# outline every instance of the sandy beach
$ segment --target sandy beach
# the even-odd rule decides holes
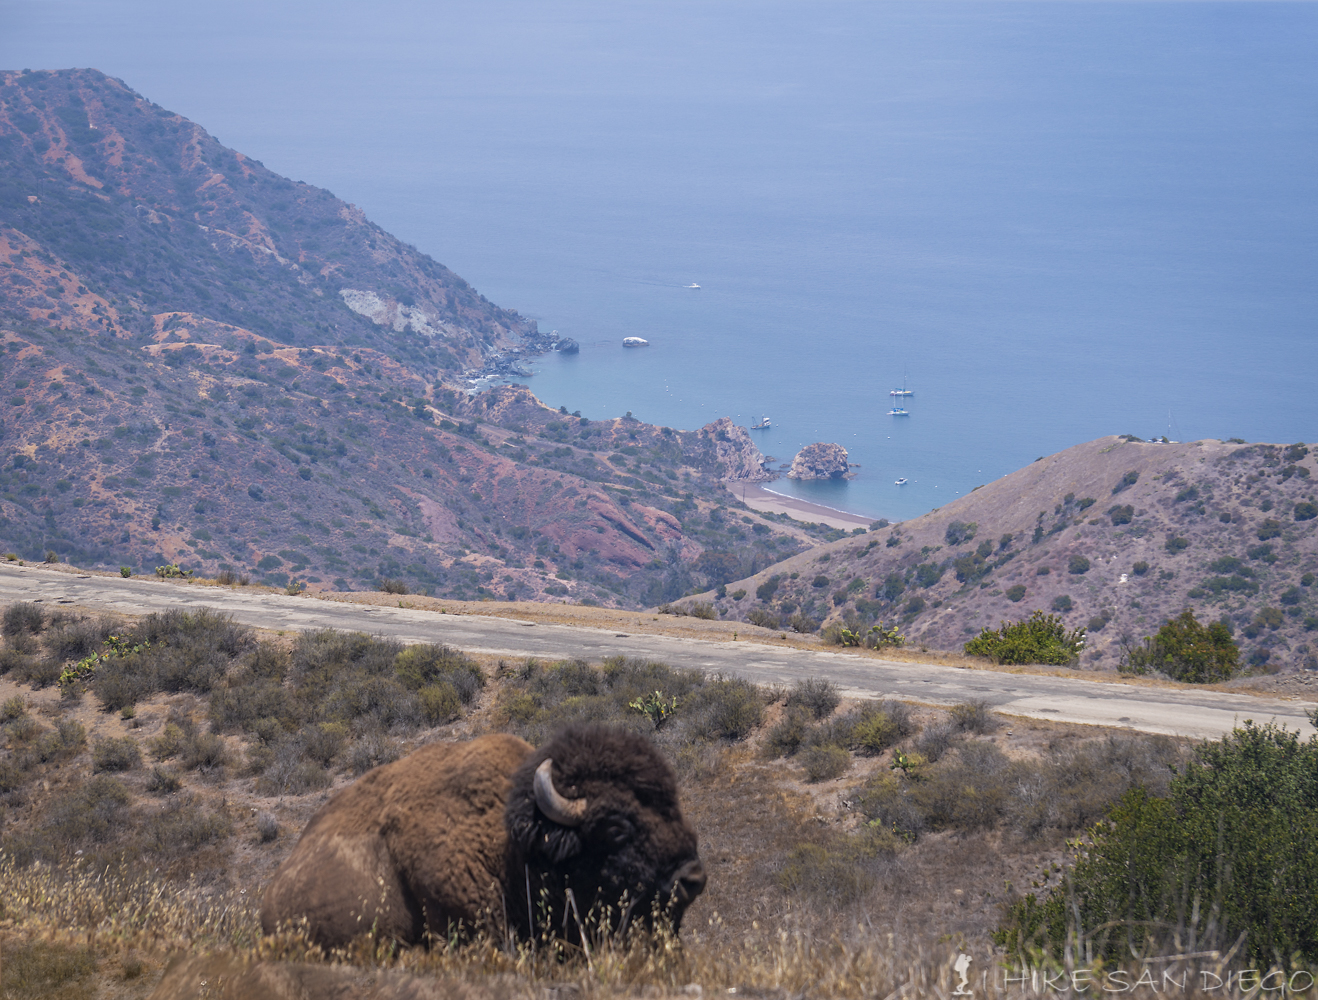
[[[777,493],[757,483],[739,482],[727,482],[727,489],[754,510],[785,514],[799,521],[820,523],[846,530],[862,527],[867,528],[874,522],[873,518],[858,515]]]

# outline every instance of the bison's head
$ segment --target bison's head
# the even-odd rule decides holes
[[[665,915],[677,930],[686,908],[705,887],[706,877],[698,855],[696,834],[681,816],[675,774],[652,744],[637,734],[595,726],[571,726],[531,754],[513,776],[506,817],[515,870],[509,871],[509,895],[519,895],[529,889],[536,916],[562,927],[567,890],[571,891],[581,918],[608,911],[612,929],[623,930],[632,920],[650,921],[656,913]]]

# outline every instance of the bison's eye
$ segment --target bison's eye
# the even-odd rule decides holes
[[[620,818],[613,818],[605,822],[600,828],[600,837],[612,848],[618,848],[633,840],[633,827],[627,820]]]

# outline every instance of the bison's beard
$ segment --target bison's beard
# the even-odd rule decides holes
[[[536,938],[557,937],[579,945],[583,933],[589,941],[609,938],[620,942],[634,933],[678,935],[686,910],[704,885],[704,874],[699,861],[695,859],[680,866],[666,877],[633,881],[627,886],[582,875],[587,873],[547,872],[537,874],[524,864],[523,878],[533,914],[522,922],[520,933],[530,932]],[[516,907],[520,917],[526,912],[524,903]]]

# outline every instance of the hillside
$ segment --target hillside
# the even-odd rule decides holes
[[[1274,672],[1318,668],[1310,633],[1318,627],[1314,575],[1318,570],[1318,509],[1315,505],[1314,457],[1304,445],[1246,444],[1242,442],[1147,443],[1125,437],[1106,437],[1048,456],[917,519],[813,549],[705,595],[726,618],[789,629],[794,615],[801,626],[831,621],[899,623],[910,642],[932,648],[957,649],[982,628],[1025,617],[1035,609],[1060,612],[1069,628],[1089,627],[1089,641],[1081,665],[1106,669],[1117,666],[1123,638],[1139,640],[1188,606],[1203,620],[1227,619],[1250,667]]]
[[[549,347],[530,321],[492,305],[447,269],[371,224],[361,211],[310,185],[288,181],[99,72],[0,73],[0,547],[28,560],[55,555],[80,566],[148,572],[173,563],[210,577],[223,572],[280,587],[296,583],[315,589],[374,589],[385,577],[424,592],[461,598],[559,599],[641,607],[756,571],[815,541],[809,532],[739,514],[721,479],[762,475],[763,460],[745,432],[724,419],[695,432],[653,427],[630,419],[596,420],[546,409],[525,388],[505,386],[471,398],[466,377]]]
[[[1170,739],[1017,717],[1004,727],[981,703],[946,710],[887,702],[847,703],[823,680],[770,689],[644,660],[516,662],[339,631],[258,634],[205,607],[126,620],[25,603],[0,608],[0,924],[5,996],[144,997],[161,975],[171,950],[271,959],[316,959],[290,934],[261,939],[255,909],[264,885],[325,799],[376,766],[431,743],[507,731],[538,745],[566,722],[592,720],[649,732],[680,775],[683,813],[698,832],[710,884],[686,917],[683,948],[647,948],[640,961],[600,960],[590,970],[578,957],[542,947],[543,964],[509,948],[353,949],[348,963],[458,976],[469,988],[391,996],[544,997],[548,991],[605,997],[665,996],[662,986],[695,981],[712,993],[866,998],[895,992],[912,974],[947,970],[946,940],[992,955],[989,934],[1020,887],[1054,882],[1066,839],[1083,831],[1132,783],[1159,789],[1184,751]],[[633,704],[657,689],[675,698],[677,713],[657,731]],[[100,651],[106,656],[81,682],[55,683],[66,661]],[[367,996],[361,990],[250,992],[242,996]],[[893,771],[901,753],[925,758],[919,779]],[[119,657],[112,635],[140,647]],[[609,956],[613,934],[597,945]]]
[[[224,147],[200,126],[149,101],[123,84],[91,69],[49,73],[0,72],[0,251],[7,259],[3,315],[65,329],[133,339],[178,331],[182,338],[242,349],[242,331],[284,345],[312,343],[381,349],[426,377],[483,365],[495,355],[547,348],[534,323],[494,306],[451,271],[372,224],[360,209],[319,188],[278,176],[244,154]]]

